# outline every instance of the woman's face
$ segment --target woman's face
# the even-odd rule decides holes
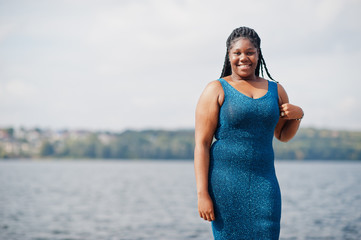
[[[229,51],[229,57],[232,70],[232,74],[236,74],[242,78],[255,78],[255,70],[257,66],[259,55],[257,48],[251,43],[251,41],[246,38],[241,38],[235,42]]]

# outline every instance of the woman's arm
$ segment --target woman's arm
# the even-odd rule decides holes
[[[209,155],[210,149],[215,131],[217,126],[219,109],[223,101],[222,87],[218,80],[209,83],[203,92],[198,102],[196,110],[195,135],[194,163],[198,198],[198,210],[201,218],[212,222],[215,218],[214,214],[213,203],[209,195],[208,190]]]
[[[303,117],[303,110],[299,107],[295,105],[290,104],[289,101],[287,94],[284,88],[279,84],[278,85],[278,91],[280,108],[280,112],[282,112],[285,114],[282,116],[280,116],[279,120],[276,126],[274,134],[276,138],[283,142],[286,142],[292,139],[295,135],[296,134],[299,127],[301,121],[295,119],[299,119]]]

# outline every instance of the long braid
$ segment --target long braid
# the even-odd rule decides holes
[[[268,77],[274,81],[275,81],[271,76],[266,66],[266,64],[262,54],[260,46],[261,44],[261,40],[258,35],[253,29],[246,27],[240,27],[232,31],[226,42],[226,45],[227,49],[224,63],[221,75],[221,78],[232,74],[232,71],[229,58],[229,51],[232,47],[235,42],[239,40],[239,38],[246,38],[250,40],[253,45],[257,48],[259,53],[259,57],[257,65],[255,71],[255,76],[259,76],[261,70],[261,74],[263,78],[263,70],[264,68],[266,72]]]
[[[262,78],[263,76],[263,68],[264,68],[269,78],[276,82],[271,76],[266,65],[265,61],[261,52],[260,53],[260,57],[262,62],[261,63],[262,69],[261,67],[262,74]]]
[[[232,70],[231,71],[231,66],[230,64],[228,52],[226,54],[224,63],[222,72],[221,77],[227,76],[230,75]]]

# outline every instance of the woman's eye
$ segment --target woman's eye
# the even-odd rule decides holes
[[[246,52],[245,55],[250,56],[254,55],[256,53],[254,52]],[[239,56],[243,53],[240,52],[234,52],[234,55]]]

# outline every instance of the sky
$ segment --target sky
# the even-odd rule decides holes
[[[233,29],[242,26],[254,28],[262,39],[261,48],[270,73],[286,89],[291,103],[302,107],[306,114],[300,126],[332,129],[361,131],[361,44],[361,0],[256,0],[252,1],[232,0],[217,1],[177,0],[140,0],[126,1],[104,0],[100,1],[70,0],[47,1],[31,0],[0,0],[0,127],[36,127],[56,129],[80,129],[122,131],[126,129],[194,129],[194,113],[199,96],[208,83],[219,78],[226,53],[226,40]]]

